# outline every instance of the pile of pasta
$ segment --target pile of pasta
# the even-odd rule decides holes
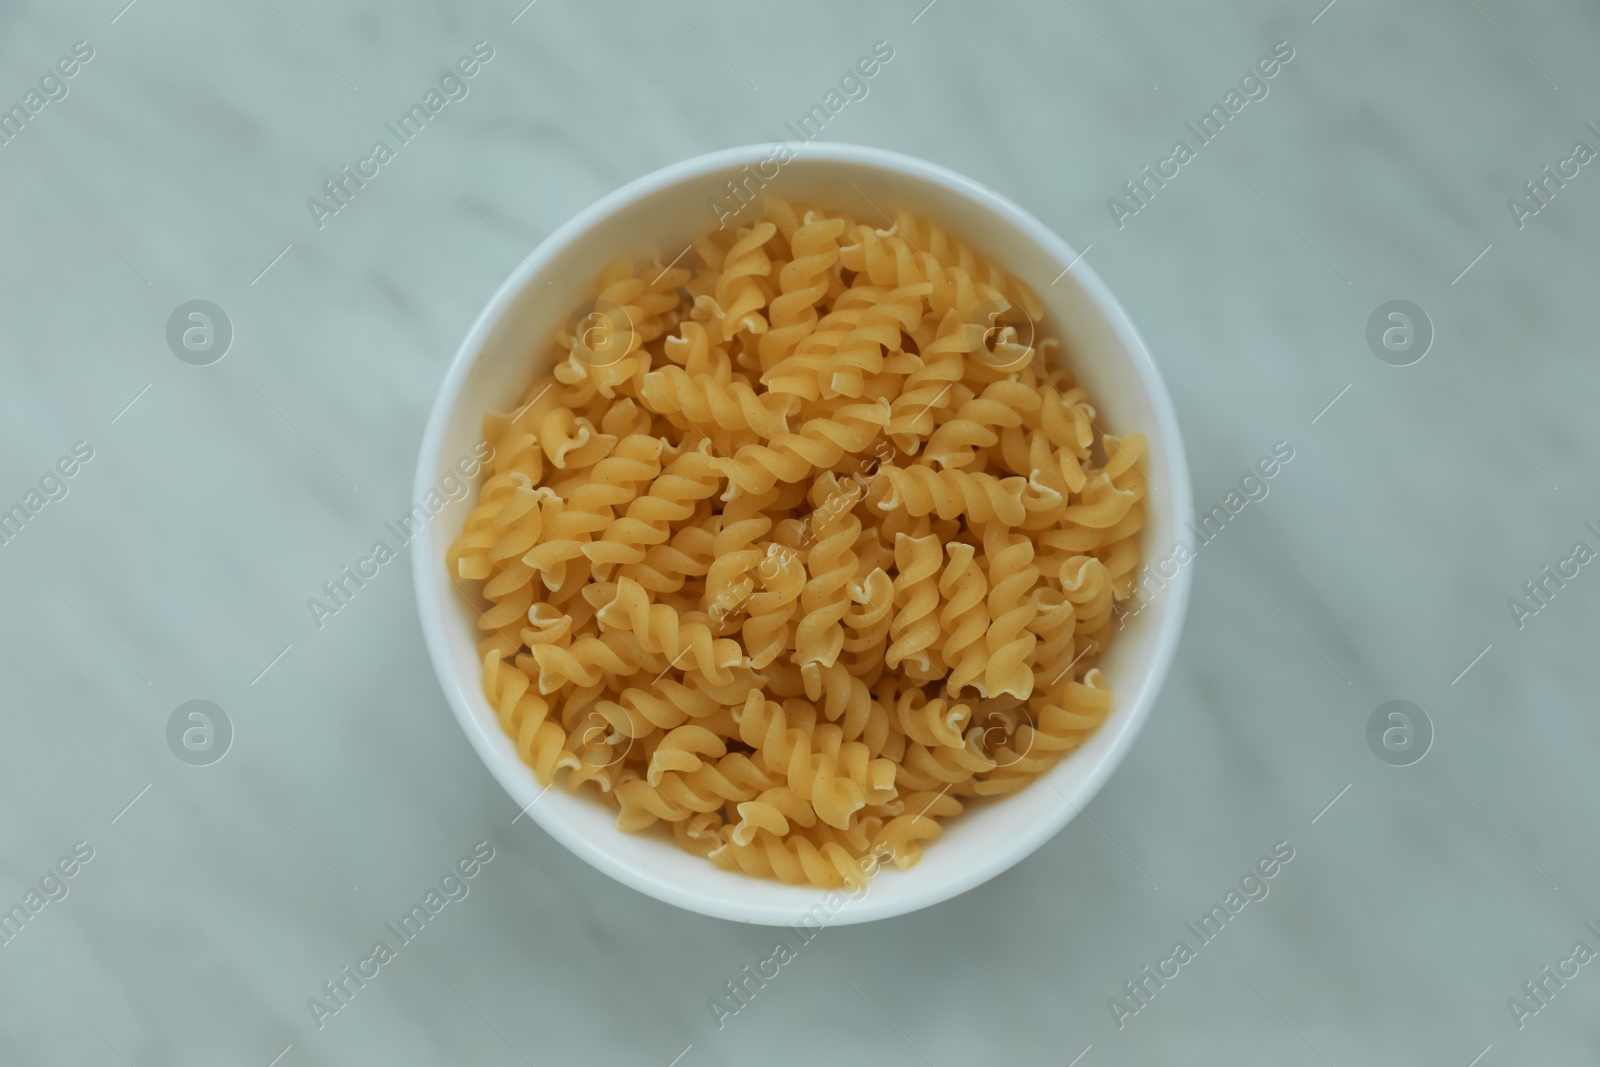
[[[1143,437],[1103,435],[1094,406],[1063,365],[1058,341],[1033,336],[1043,307],[1020,281],[925,219],[901,212],[889,229],[770,196],[752,225],[709,233],[671,264],[614,261],[599,275],[596,298],[558,331],[554,371],[533,382],[515,411],[485,416],[486,478],[446,562],[463,595],[479,592],[483,692],[540,782],[592,787],[615,807],[625,832],[664,824],[681,847],[734,871],[825,887],[857,885],[874,854],[907,868],[971,798],[1014,792],[1082,743],[1108,716],[1113,697],[1096,665],[1113,626],[1115,604],[1133,590],[1144,514]]]

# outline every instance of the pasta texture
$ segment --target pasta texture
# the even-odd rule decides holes
[[[542,783],[592,788],[616,809],[621,830],[660,829],[689,851],[743,874],[832,888],[858,884],[875,854],[907,868],[972,799],[1015,792],[1081,744],[1109,715],[1113,697],[1097,664],[1135,579],[1145,512],[1144,437],[1105,435],[1092,402],[1065,367],[1060,342],[1036,332],[1043,306],[1021,282],[926,219],[902,212],[887,230],[817,206],[769,198],[754,225],[705,235],[672,264],[613,261],[597,279],[596,298],[556,336],[553,371],[536,379],[513,411],[484,417],[484,438],[493,448],[475,504],[446,556],[452,582],[480,607],[482,686],[506,733]]]

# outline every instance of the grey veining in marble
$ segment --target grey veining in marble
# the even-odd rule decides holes
[[[1600,569],[1573,562],[1579,540],[1597,549],[1595,299],[1600,173],[1573,145],[1600,150],[1600,10],[1574,0],[1519,6],[1509,0],[994,3],[948,0],[750,8],[706,1],[369,3],[28,0],[0,6],[0,108],[21,107],[0,149],[0,508],[40,506],[0,547],[4,687],[0,694],[0,908],[38,894],[39,910],[0,947],[0,1063],[11,1064],[895,1064],[1582,1064],[1600,1051],[1600,963],[1578,963],[1577,941],[1600,951],[1596,691]],[[716,147],[775,140],[880,39],[895,56],[825,135],[923,156],[993,185],[1077,245],[1129,308],[1172,386],[1202,509],[1219,503],[1281,441],[1294,456],[1200,553],[1188,626],[1166,691],[1131,757],[1082,817],[1022,865],[960,899],[896,921],[825,931],[719,1030],[706,1001],[770,952],[774,934],[679,912],[601,877],[516,814],[449,715],[422,646],[406,558],[389,565],[319,631],[304,604],[405,510],[422,422],[458,338],[518,259],[576,211],[637,175]],[[307,206],[481,40],[494,50],[462,91],[320,227]],[[307,1007],[481,841],[494,858],[320,1028]],[[168,349],[168,317],[192,299],[221,306],[234,333],[223,360],[195,367]],[[1368,318],[1392,299],[1423,308],[1433,335],[1425,359],[1395,367],[1368,348]],[[234,733],[225,759],[196,767],[168,747],[168,719],[192,699],[222,707]],[[1393,767],[1368,747],[1368,719],[1391,699],[1423,708],[1433,737],[1422,761]],[[1281,841],[1294,852],[1217,936],[1189,931]],[[1234,113],[1224,99],[1281,41],[1293,54]],[[1229,120],[1207,143],[1190,131],[1216,103]]]

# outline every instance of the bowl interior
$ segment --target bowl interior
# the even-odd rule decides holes
[[[853,146],[811,144],[777,167],[771,146],[729,150],[665,169],[617,191],[556,232],[524,262],[487,307],[455,358],[426,433],[416,482],[418,500],[480,445],[483,413],[511,410],[546,359],[557,326],[593,295],[594,276],[620,254],[669,262],[722,217],[731,225],[749,225],[760,206],[738,207],[726,184],[743,182],[752,201],[765,183],[777,195],[842,210],[887,229],[897,208],[922,213],[1032,286],[1047,310],[1039,329],[1062,339],[1069,364],[1100,410],[1100,426],[1114,433],[1145,432],[1151,444],[1147,469],[1152,483],[1141,566],[1168,555],[1190,513],[1188,478],[1171,403],[1141,341],[1110,293],[1072,249],[1020,209],[967,179],[908,157]],[[1112,716],[1098,732],[1039,781],[1008,798],[972,803],[908,871],[888,869],[873,877],[866,893],[841,905],[841,895],[728,873],[656,836],[623,834],[614,825],[613,811],[595,798],[542,787],[518,757],[479,688],[477,609],[446,577],[443,557],[477,494],[446,505],[416,539],[414,561],[422,624],[444,688],[476,749],[519,807],[578,855],[615,878],[668,902],[709,915],[764,924],[792,923],[822,906],[833,923],[859,922],[899,914],[954,896],[1014,864],[1054,834],[1090,799],[1129,747],[1158,690],[1175,646],[1190,578],[1186,567],[1119,632],[1100,665],[1118,695]]]

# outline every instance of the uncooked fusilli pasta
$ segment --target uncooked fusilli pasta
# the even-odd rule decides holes
[[[538,377],[513,412],[485,416],[484,435],[494,449],[476,503],[446,558],[452,582],[480,596],[482,685],[507,734],[542,783],[590,784],[616,807],[623,831],[662,826],[684,848],[730,870],[833,888],[855,883],[873,852],[908,867],[971,798],[1014,792],[1082,743],[1109,715],[1112,696],[1096,666],[1137,568],[1146,489],[1142,435],[1105,436],[1089,399],[1038,328],[1043,306],[1021,282],[929,221],[903,212],[887,230],[814,206],[770,198],[755,225],[705,236],[674,266],[618,260],[601,271],[594,300],[557,333],[553,372]]]

